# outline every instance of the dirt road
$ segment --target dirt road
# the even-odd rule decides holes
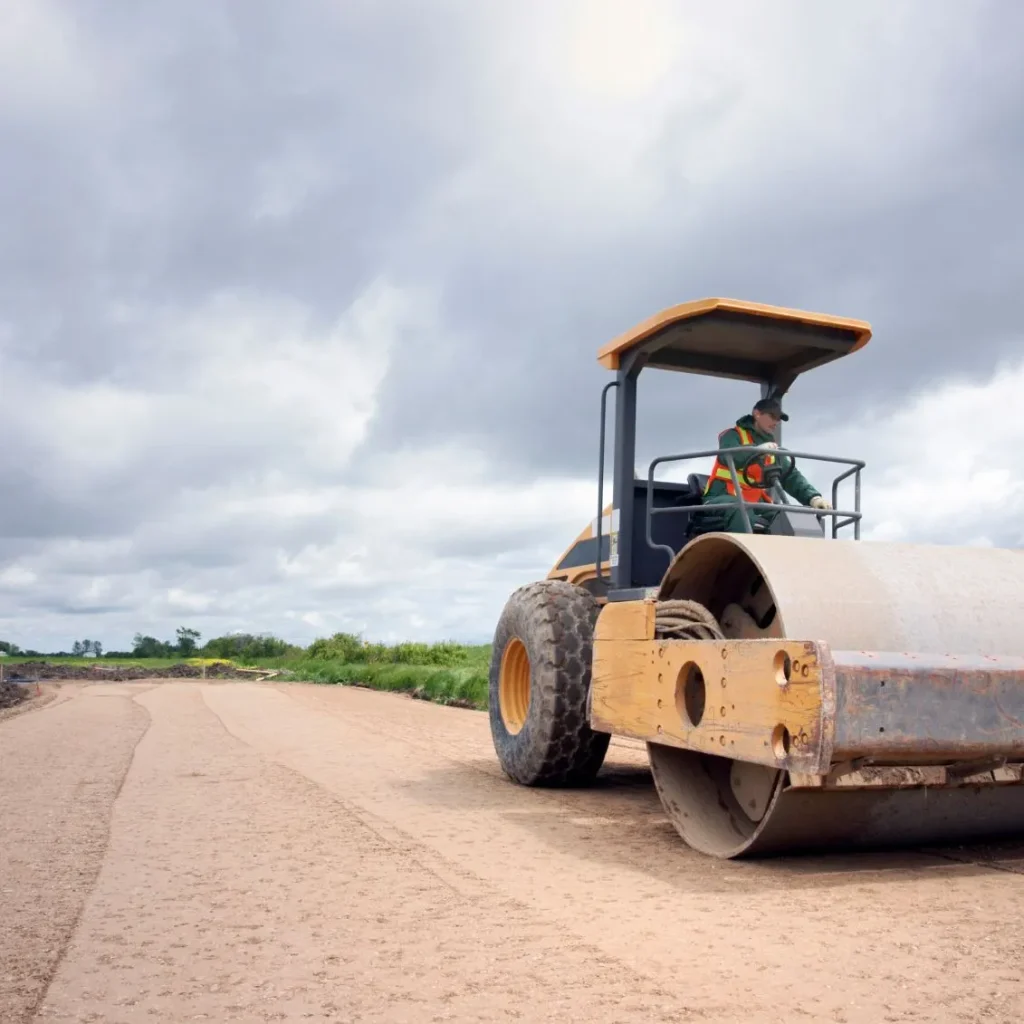
[[[485,715],[353,689],[270,684],[164,682],[65,686],[49,705],[0,720],[0,1022],[362,1021],[827,1022],[1018,1022],[1024,1015],[1024,858],[1008,849],[984,864],[978,851],[917,852],[747,863],[713,861],[689,852],[661,815],[642,751],[614,743],[600,786],[588,792],[531,792],[509,784],[495,766]]]

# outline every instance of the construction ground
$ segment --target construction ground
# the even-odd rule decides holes
[[[1024,844],[746,862],[713,860],[690,851],[664,819],[641,748],[615,740],[597,787],[583,791],[534,791],[510,784],[496,766],[486,714],[351,688],[244,682],[43,683],[40,694],[0,715],[0,1022],[338,1021],[345,1022],[525,1021],[660,1022],[1019,1022],[1024,1016]]]

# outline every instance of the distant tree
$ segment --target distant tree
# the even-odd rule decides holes
[[[198,643],[201,637],[200,632],[190,628],[180,627],[177,631],[177,649],[180,654],[185,657],[190,657],[194,655],[198,647]]]
[[[92,641],[92,650],[94,655],[98,658],[102,657],[103,649],[103,644],[99,641]]]
[[[248,633],[237,633],[211,639],[203,646],[203,653],[208,657],[228,659],[244,662],[284,656],[289,654],[298,653],[301,649],[283,640],[270,635],[256,635]]]
[[[172,646],[151,636],[136,633],[133,640],[132,656],[138,658],[151,658],[166,657],[173,653]]]
[[[73,642],[72,651],[72,656],[79,657],[83,655],[84,651],[83,645],[81,641],[77,640]]]
[[[8,641],[0,641],[0,654],[11,655],[11,656],[18,655],[22,653],[18,646]]]

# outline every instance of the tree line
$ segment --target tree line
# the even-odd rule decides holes
[[[90,639],[75,640],[69,650],[43,652],[30,649],[23,649],[8,641],[0,641],[0,654],[23,657],[90,657],[111,659],[188,658],[197,657],[248,660],[278,657],[302,652],[302,648],[269,634],[236,633],[210,639],[203,644],[200,631],[187,627],[178,627],[174,640],[161,640],[152,636],[136,632],[129,651],[105,651],[102,642]]]

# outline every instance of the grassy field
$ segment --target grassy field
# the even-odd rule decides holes
[[[420,698],[442,703],[486,710],[488,689],[487,664],[480,667],[457,667],[449,668],[434,666],[371,664],[347,664],[312,662],[306,661],[287,670],[291,679],[332,684],[360,685],[380,690],[406,692]]]
[[[329,684],[360,685],[382,690],[406,692],[423,699],[466,707],[486,709],[490,652],[490,645],[470,646],[445,644],[441,645],[396,645],[392,647],[373,645],[358,652],[322,652],[312,658],[307,651],[301,655],[261,660],[258,667],[279,669],[291,679]]]
[[[318,641],[305,650],[274,658],[236,658],[231,661],[240,667],[279,670],[279,679],[327,684],[356,685],[387,691],[408,693],[420,699],[483,710],[487,706],[490,645],[469,646],[449,643],[429,645],[414,644],[372,645]],[[42,660],[51,664],[113,667],[119,666],[161,669],[184,662],[194,664],[226,659],[202,658],[119,658],[57,657],[48,655],[41,658],[14,656],[0,659],[5,667]]]

